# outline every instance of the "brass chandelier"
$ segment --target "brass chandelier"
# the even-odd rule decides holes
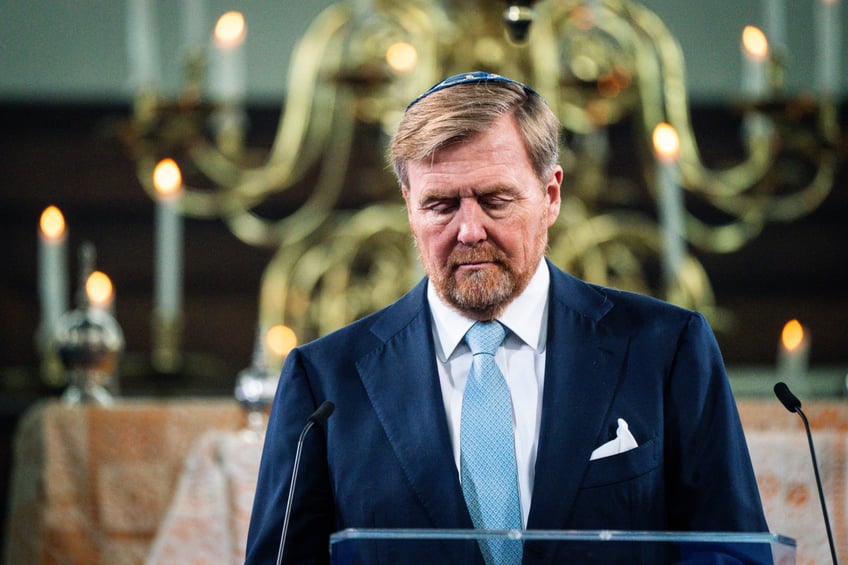
[[[767,49],[760,57],[761,84],[740,101],[740,156],[736,163],[721,169],[709,168],[701,157],[690,118],[683,57],[679,45],[658,16],[640,4],[629,0],[556,0],[497,2],[478,0],[341,1],[323,10],[300,39],[290,62],[288,86],[273,144],[266,149],[248,145],[243,94],[236,92],[211,98],[203,86],[208,62],[202,51],[188,53],[184,85],[178,98],[169,101],[152,89],[140,86],[124,138],[135,162],[140,183],[153,199],[160,199],[153,181],[156,164],[167,157],[178,163],[183,191],[176,205],[179,214],[196,218],[220,218],[243,243],[276,250],[261,280],[259,325],[264,328],[285,324],[303,341],[315,338],[394,301],[421,276],[399,190],[383,159],[384,148],[408,102],[442,77],[470,70],[487,70],[530,84],[546,99],[563,124],[562,153],[566,187],[560,219],[551,230],[549,257],[559,266],[590,281],[651,294],[700,311],[721,325],[708,276],[693,252],[727,253],[738,249],[757,236],[768,222],[790,222],[814,211],[832,190],[842,142],[834,93],[790,99],[784,96],[782,57]],[[611,170],[609,131],[626,123],[638,168],[634,179]],[[154,347],[173,360],[179,353],[180,313],[154,313]],[[652,133],[659,124],[669,124],[676,135],[673,156],[664,159],[652,146]]]

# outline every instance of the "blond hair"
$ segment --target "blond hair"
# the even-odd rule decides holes
[[[400,184],[408,188],[408,163],[427,160],[440,149],[468,139],[488,129],[501,116],[510,114],[515,117],[533,169],[540,181],[545,182],[558,162],[560,123],[547,104],[539,95],[514,82],[483,81],[475,83],[459,84],[432,93],[418,100],[407,109],[391,142],[389,158]]]

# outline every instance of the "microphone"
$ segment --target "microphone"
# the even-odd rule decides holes
[[[774,393],[783,405],[788,411],[797,413],[801,418],[805,427],[809,445],[822,510],[828,537],[833,564],[838,565],[838,561],[832,532],[827,510],[823,487],[820,475],[810,426],[807,418],[801,408],[801,401],[791,392],[786,384],[782,382],[778,382],[774,387]]]
[[[324,401],[308,418],[299,438],[294,461],[292,475],[281,535],[277,558],[276,565],[281,565],[284,552],[287,533],[292,507],[296,481],[304,440],[308,432],[315,426],[323,426],[334,411],[334,404],[330,401]]]
[[[801,401],[791,392],[786,384],[782,382],[778,382],[774,387],[774,391],[777,397],[787,410],[791,412],[800,411],[801,405]],[[803,413],[801,411],[802,418],[804,418]]]

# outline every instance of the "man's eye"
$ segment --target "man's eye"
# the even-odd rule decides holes
[[[507,199],[498,197],[483,198],[480,203],[484,207],[491,210],[501,210],[507,207],[511,203],[511,199]]]
[[[426,209],[439,214],[445,214],[450,213],[455,210],[457,205],[455,201],[446,200],[444,201],[437,201],[429,203],[426,207]]]

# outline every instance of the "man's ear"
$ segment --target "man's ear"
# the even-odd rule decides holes
[[[564,175],[561,166],[557,165],[551,175],[545,188],[547,201],[548,215],[548,227],[552,226],[558,217],[560,211],[561,201],[561,194],[563,178]]]
[[[401,190],[405,203],[408,217],[411,222],[411,204],[409,198],[409,188],[405,185],[401,185]]]

